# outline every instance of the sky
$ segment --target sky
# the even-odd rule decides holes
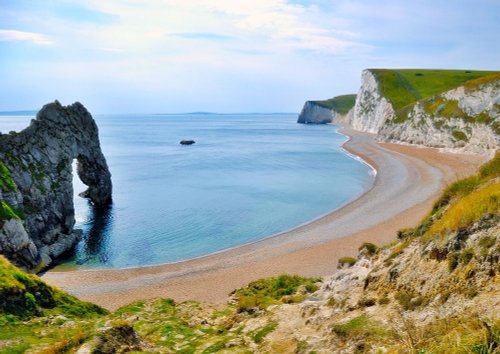
[[[500,70],[500,1],[496,0],[363,0],[320,0],[316,1],[276,0],[0,0],[0,111],[38,109],[44,104],[57,99],[65,105],[79,100],[93,113],[256,112],[299,112],[305,100],[330,98],[337,95],[358,92],[361,72],[364,68],[435,68]]]

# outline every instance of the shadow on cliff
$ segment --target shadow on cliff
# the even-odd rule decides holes
[[[97,206],[90,202],[89,203],[89,212],[88,221],[85,226],[82,239],[77,246],[75,252],[75,258],[76,264],[81,265],[93,260],[99,263],[107,263],[110,257],[109,242],[109,238],[113,225],[114,216],[112,203],[104,206]]]

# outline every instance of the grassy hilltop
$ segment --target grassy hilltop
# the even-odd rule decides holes
[[[369,69],[376,77],[382,94],[390,101],[396,111],[406,106],[413,104],[418,101],[452,89],[474,80],[488,77],[488,79],[500,78],[500,72],[496,71],[447,70],[409,69]]]
[[[353,353],[497,353],[500,349],[500,309],[496,307],[499,301],[500,267],[500,153],[494,159],[482,167],[477,175],[458,181],[447,188],[424,220],[417,227],[399,231],[397,241],[382,247],[367,243],[361,245],[357,258],[346,257],[340,261],[338,272],[331,277],[319,279],[285,275],[256,281],[230,294],[227,305],[216,306],[190,301],[176,304],[172,299],[134,302],[110,314],[94,305],[80,301],[45,283],[35,276],[24,273],[0,256],[0,353],[61,353],[65,352],[110,353],[134,352],[155,353],[320,353],[324,352]]]

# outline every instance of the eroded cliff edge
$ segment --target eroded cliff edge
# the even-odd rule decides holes
[[[492,155],[499,147],[500,123],[500,72],[490,72],[431,70],[396,70],[368,69],[363,71],[360,90],[357,97],[352,116],[349,123],[354,129],[377,134],[379,141],[414,144],[445,149],[445,151]]]
[[[75,223],[73,202],[72,163],[76,158],[78,176],[89,188],[81,195],[90,199],[95,206],[108,205],[111,201],[112,190],[111,175],[100,147],[97,125],[91,115],[81,103],[77,102],[68,106],[63,106],[57,101],[44,106],[27,128],[18,133],[0,134],[0,252],[17,265],[28,270],[37,270],[41,269],[72,248],[78,242],[81,231],[73,229]]]
[[[322,101],[307,101],[298,119],[298,123],[335,123],[350,126],[355,130],[377,134],[378,141],[411,144],[439,148],[451,152],[493,155],[500,145],[500,71],[444,70],[420,69],[367,69],[362,72],[361,85],[357,95],[345,95]]]

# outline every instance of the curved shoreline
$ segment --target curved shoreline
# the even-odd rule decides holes
[[[334,272],[338,257],[354,254],[362,242],[369,241],[380,245],[393,240],[397,230],[414,224],[422,218],[445,183],[474,172],[485,159],[475,156],[438,153],[435,149],[376,143],[373,134],[361,133],[343,128],[341,133],[350,137],[342,146],[349,153],[359,157],[377,171],[373,186],[358,198],[331,213],[288,231],[248,244],[194,259],[175,263],[137,268],[59,271],[49,271],[42,277],[47,281],[85,300],[91,301],[109,309],[114,309],[135,300],[159,297],[171,297],[178,301],[190,299],[213,302],[224,302],[229,292],[259,278],[285,273],[296,273],[309,276],[324,276]]]
[[[265,236],[262,238],[226,248],[203,255],[181,260],[155,264],[150,264],[141,266],[137,266],[106,268],[65,268],[58,265],[47,270],[55,273],[60,272],[87,271],[91,272],[94,271],[96,272],[110,270],[128,270],[132,269],[161,267],[166,266],[193,261],[215,255],[231,251],[239,248],[248,246],[262,242],[272,238],[287,234],[301,228],[314,223],[342,209],[352,203],[356,201],[371,190],[374,186],[376,181],[378,171],[377,170],[374,161],[368,162],[368,158],[356,155],[356,151],[351,151],[345,146],[352,138],[350,135],[344,134],[343,130],[347,128],[339,125],[336,133],[343,135],[347,139],[339,146],[347,156],[364,164],[369,168],[374,179],[367,189],[363,191],[346,202],[335,208],[318,216],[290,228]]]

